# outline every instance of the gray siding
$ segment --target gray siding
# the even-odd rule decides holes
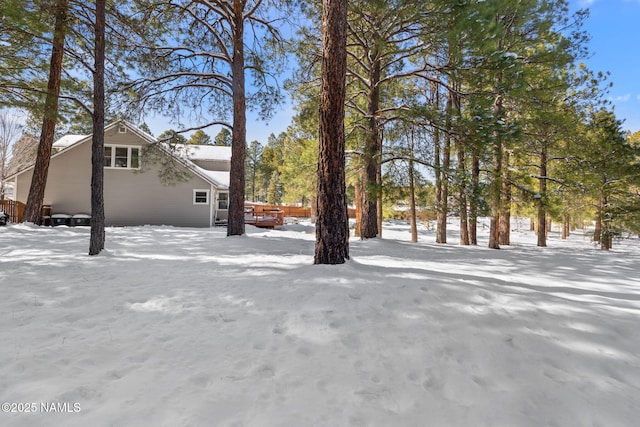
[[[214,160],[210,160],[192,159],[193,163],[207,170],[218,171],[230,171],[230,161]]]
[[[158,165],[146,165],[143,171],[105,168],[105,183],[104,188],[106,225],[166,225],[200,227],[209,227],[210,221],[211,205],[193,205],[193,189],[210,190],[210,203],[215,193],[210,183],[192,173],[189,181],[170,186],[163,185],[158,178]],[[50,168],[44,203],[53,206],[53,213],[79,214],[78,213],[90,214],[91,150],[91,143],[88,141],[72,148],[51,159]],[[143,146],[148,143],[129,130],[125,134],[119,133],[117,127],[105,134],[105,145],[128,145]],[[18,176],[18,200],[25,202],[28,194],[32,171],[28,171]]]

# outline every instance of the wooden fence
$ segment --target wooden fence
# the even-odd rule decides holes
[[[9,215],[9,221],[14,223],[18,223],[22,221],[23,216],[25,207],[24,203],[7,199],[2,199],[4,200],[0,200],[0,211],[2,211]]]
[[[245,203],[245,206],[251,206],[254,208],[254,212],[259,213],[263,211],[268,211],[274,209],[278,209],[283,211],[285,217],[307,218],[311,218],[311,208],[309,207],[294,206],[280,205],[268,205],[249,203]],[[348,209],[348,214],[350,218],[355,218],[355,209]]]

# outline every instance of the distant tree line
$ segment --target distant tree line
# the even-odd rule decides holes
[[[589,11],[570,13],[567,0],[412,1],[408,0],[293,2],[282,0],[144,0],[80,2],[73,0],[0,0],[3,19],[0,26],[0,105],[27,112],[25,131],[37,136],[36,165],[24,219],[38,222],[54,138],[66,132],[94,134],[93,199],[99,218],[101,178],[101,131],[105,122],[121,118],[140,123],[147,112],[166,115],[177,130],[159,136],[185,143],[227,145],[232,148],[228,235],[244,234],[243,201],[248,200],[310,204],[319,215],[316,262],[333,263],[348,258],[348,247],[323,253],[329,234],[336,234],[342,247],[347,202],[358,209],[356,233],[363,238],[381,237],[383,219],[392,214],[390,207],[399,203],[410,207],[414,233],[418,208],[437,219],[436,242],[447,243],[447,218],[454,215],[460,220],[460,244],[477,244],[478,217],[489,216],[491,249],[510,243],[510,219],[514,214],[534,217],[540,246],[545,246],[550,221],[562,222],[566,236],[575,225],[594,221],[594,238],[607,250],[617,235],[637,231],[640,216],[638,134],[626,133],[606,99],[607,74],[590,70],[581,62],[588,54],[583,23]],[[297,113],[286,133],[270,137],[266,144],[246,141],[247,107],[268,119],[283,100],[283,86],[290,91]],[[101,251],[103,224],[92,225],[91,254]],[[297,67],[288,82],[282,79],[286,56],[295,54]],[[204,131],[214,126],[223,128],[212,140]]]

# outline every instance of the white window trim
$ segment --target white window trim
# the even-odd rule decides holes
[[[209,205],[210,201],[210,190],[208,189],[194,189],[193,192],[193,204],[196,205]],[[196,202],[196,194],[198,193],[205,193],[206,195],[206,202]]]
[[[228,211],[229,199],[229,193],[225,191],[221,191],[223,192],[219,192],[217,197],[216,200],[216,206],[217,210],[222,211]],[[225,209],[220,208],[220,195],[222,194],[227,194],[227,208]]]
[[[119,145],[105,144],[103,148],[111,148],[111,165],[104,165],[105,169],[128,170],[136,170],[140,169],[141,155],[142,150],[141,146],[125,145]],[[116,167],[115,164],[115,148],[127,148],[127,167]],[[132,154],[132,149],[138,149],[138,168],[132,168],[131,166]]]

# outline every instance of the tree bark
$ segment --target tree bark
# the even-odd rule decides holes
[[[510,222],[511,204],[511,189],[509,168],[510,156],[509,150],[503,147],[504,155],[503,154],[502,177],[502,189],[501,193],[503,200],[501,205],[499,229],[499,245],[510,245],[510,238],[511,226]]]
[[[316,224],[315,264],[343,264],[349,257],[348,237],[349,237],[345,179],[345,150],[344,117],[346,70],[347,57],[346,48],[347,13],[347,0],[323,0],[322,25],[322,77],[319,116],[319,145],[317,195],[318,218]]]
[[[480,159],[474,149],[472,161],[472,178],[471,178],[473,190],[472,191],[472,197],[469,203],[469,236],[470,244],[474,245],[478,245],[477,236],[478,201],[480,191],[479,189]]]
[[[547,234],[546,221],[546,213],[543,200],[539,198],[538,203],[537,231],[537,247],[546,247],[546,238]]]
[[[490,223],[489,248],[496,249],[500,249],[499,240],[499,221],[502,203],[501,190],[502,192],[502,137],[501,132],[496,130],[493,136],[492,163],[493,174],[490,186],[490,200],[491,216]],[[501,119],[503,111],[503,100],[501,96],[497,96],[495,100],[493,110],[496,123]],[[498,79],[499,84],[502,80],[501,75]]]
[[[356,218],[355,228],[354,232],[356,237],[361,237],[362,214],[362,210],[364,202],[363,179],[363,174],[361,173],[356,174],[355,193],[355,211]]]
[[[601,202],[600,204],[597,208],[596,213],[595,227],[594,231],[593,240],[594,242],[599,243],[601,240],[602,230],[603,226],[602,221],[602,211]]]
[[[599,217],[600,230],[599,235],[599,242],[602,250],[607,251],[612,248],[612,238],[613,236],[610,227],[610,222],[606,210],[605,210],[609,203],[608,197],[605,195],[603,195],[600,202]]]
[[[413,159],[414,153],[414,146],[413,131],[412,131],[410,152],[409,167],[409,175],[410,197],[410,209],[411,231],[411,241],[414,243],[418,242],[417,224],[417,220],[415,198],[415,188],[414,165]]]
[[[46,185],[58,112],[58,108],[65,38],[67,29],[68,0],[58,0],[56,7],[52,49],[47,91],[44,108],[44,116],[36,160],[28,196],[23,217],[23,222],[40,223]]]
[[[537,246],[542,247],[546,247],[547,231],[547,223],[545,201],[546,203],[547,183],[546,177],[547,175],[547,151],[546,144],[543,140],[543,146],[540,155],[540,175],[538,192],[540,196],[538,200],[538,223]]]
[[[569,214],[565,213],[563,217],[562,240],[566,240],[570,235],[570,218]]]
[[[93,92],[93,112],[92,161],[91,200],[91,226],[89,255],[97,255],[104,249],[105,241],[104,183],[104,144],[105,94],[104,85],[105,51],[105,0],[96,0],[95,32],[95,47],[94,51],[95,61],[93,80],[94,85]]]
[[[229,236],[241,235],[245,233],[244,212],[245,166],[246,134],[246,112],[244,42],[244,14],[245,0],[233,0],[233,6],[234,10],[233,37],[232,77],[233,109],[232,154],[230,168],[229,203],[227,234]]]
[[[440,181],[440,199],[437,208],[437,218],[436,243],[447,244],[447,219],[449,208],[448,202],[449,194],[450,160],[451,162],[451,134],[447,133],[444,137],[444,144],[442,148],[441,178]],[[451,89],[447,95],[447,112],[446,125],[447,129],[451,130],[451,116],[453,109],[453,95]]]
[[[378,83],[380,79],[380,62],[377,58],[377,51],[375,48],[371,54],[373,61],[369,78],[369,87],[367,112],[368,118],[368,136],[365,149],[365,176],[366,178],[364,191],[365,199],[362,212],[362,222],[360,230],[362,238],[373,238],[377,236],[379,231],[378,222],[378,197],[380,190],[378,181],[379,145],[380,132],[379,132],[376,114],[379,108],[380,94]]]
[[[457,146],[457,151],[458,169],[457,173],[458,177],[459,199],[460,223],[460,245],[469,245],[470,243],[469,224],[467,210],[467,188],[466,184],[467,180],[465,164],[466,161],[465,156],[465,151],[462,142],[458,141]]]

